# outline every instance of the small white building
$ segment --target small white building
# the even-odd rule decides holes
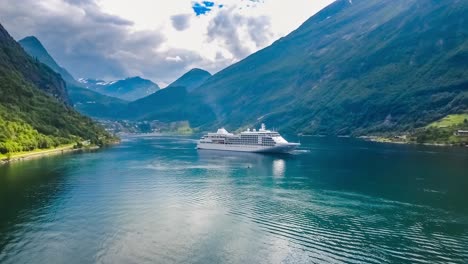
[[[457,136],[464,137],[468,137],[468,130],[457,130],[454,134]]]

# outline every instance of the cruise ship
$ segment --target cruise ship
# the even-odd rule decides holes
[[[198,142],[197,147],[199,149],[219,150],[228,151],[251,152],[278,153],[287,153],[292,151],[300,145],[299,143],[290,143],[283,138],[278,132],[267,130],[264,124],[262,124],[259,130],[254,129],[252,130],[248,129],[245,131],[238,134],[229,133],[226,129],[221,128],[215,133],[209,133],[201,138]]]

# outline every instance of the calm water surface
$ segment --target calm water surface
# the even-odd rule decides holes
[[[444,148],[386,145],[346,139],[302,138],[303,149],[291,155],[283,156],[196,151],[194,139],[171,137],[129,137],[121,145],[94,153],[68,155],[18,163],[0,167],[0,263],[278,263],[468,263],[468,150]]]

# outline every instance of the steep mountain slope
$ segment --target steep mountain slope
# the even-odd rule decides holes
[[[71,74],[64,68],[58,65],[57,63],[38,39],[34,36],[30,36],[19,41],[19,43],[30,56],[45,64],[57,73],[59,73],[66,82],[67,86],[68,94],[75,108],[80,112],[86,115],[96,118],[107,118],[114,116],[116,109],[125,108],[126,102],[116,98],[103,95],[97,92],[83,88],[79,82],[75,80]]]
[[[114,119],[147,120],[156,120],[161,122],[190,121],[191,127],[197,127],[210,122],[215,119],[215,115],[209,106],[205,104],[200,96],[193,95],[189,93],[190,90],[198,87],[212,75],[202,69],[193,69],[182,76],[167,87],[156,92],[150,95],[130,103],[126,106],[122,107],[116,107],[112,114]],[[87,82],[96,85],[96,82],[91,82]],[[100,85],[113,85],[104,83]]]
[[[338,0],[311,18],[295,31],[266,48],[215,75],[194,91],[195,95],[205,99],[216,113],[218,120],[210,125],[226,125],[231,128],[263,122],[281,129],[316,134],[361,134],[378,131],[405,130],[423,126],[448,114],[468,110],[468,26],[468,2],[456,0],[441,1],[431,0]]]
[[[212,76],[210,73],[204,70],[196,68],[194,68],[179,78],[168,86],[167,88],[172,87],[186,87],[188,92],[190,92],[199,87],[208,79]]]
[[[128,102],[114,97],[107,96],[91,90],[84,88],[76,86],[71,86],[68,90],[69,95],[73,102],[73,105],[75,109],[84,114],[91,117],[101,119],[110,119],[119,118],[116,114],[127,106]]]
[[[32,59],[23,50],[17,42],[13,40],[6,30],[0,24],[0,69],[5,76],[9,73],[14,74],[16,78],[33,83],[41,90],[62,101],[68,104],[69,101],[64,81],[60,78],[61,77],[43,64]]]
[[[60,74],[63,80],[70,84],[78,84],[74,78],[67,70],[60,66],[55,61],[37,38],[33,36],[29,36],[22,39],[17,42],[24,48],[24,49],[29,55],[50,67],[51,69]]]
[[[190,125],[194,128],[207,123],[215,119],[215,115],[208,105],[204,104],[202,98],[188,93],[186,87],[168,87],[142,99],[132,102],[128,106],[120,115],[129,119],[140,120],[156,120],[164,122],[183,121],[190,121]]]
[[[65,83],[60,76],[45,65],[30,57],[0,24],[0,153],[4,154],[14,152],[32,150],[38,148],[47,148],[52,146],[84,140],[90,140],[95,143],[99,144],[111,139],[110,135],[88,118],[82,116],[68,105],[68,98]]]
[[[130,101],[134,101],[149,95],[159,90],[160,89],[158,85],[149,80],[143,79],[137,76],[137,77],[126,78],[126,79],[117,81],[107,82],[99,80],[87,79],[80,79],[79,81],[87,88],[108,96],[119,98],[123,100]]]

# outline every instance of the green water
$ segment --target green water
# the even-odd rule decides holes
[[[194,139],[171,137],[129,137],[120,145],[93,153],[73,154],[17,163],[0,167],[0,263],[278,263],[468,263],[468,149],[389,145],[346,139],[324,138],[301,138],[302,149],[291,155],[267,155],[196,151]]]

